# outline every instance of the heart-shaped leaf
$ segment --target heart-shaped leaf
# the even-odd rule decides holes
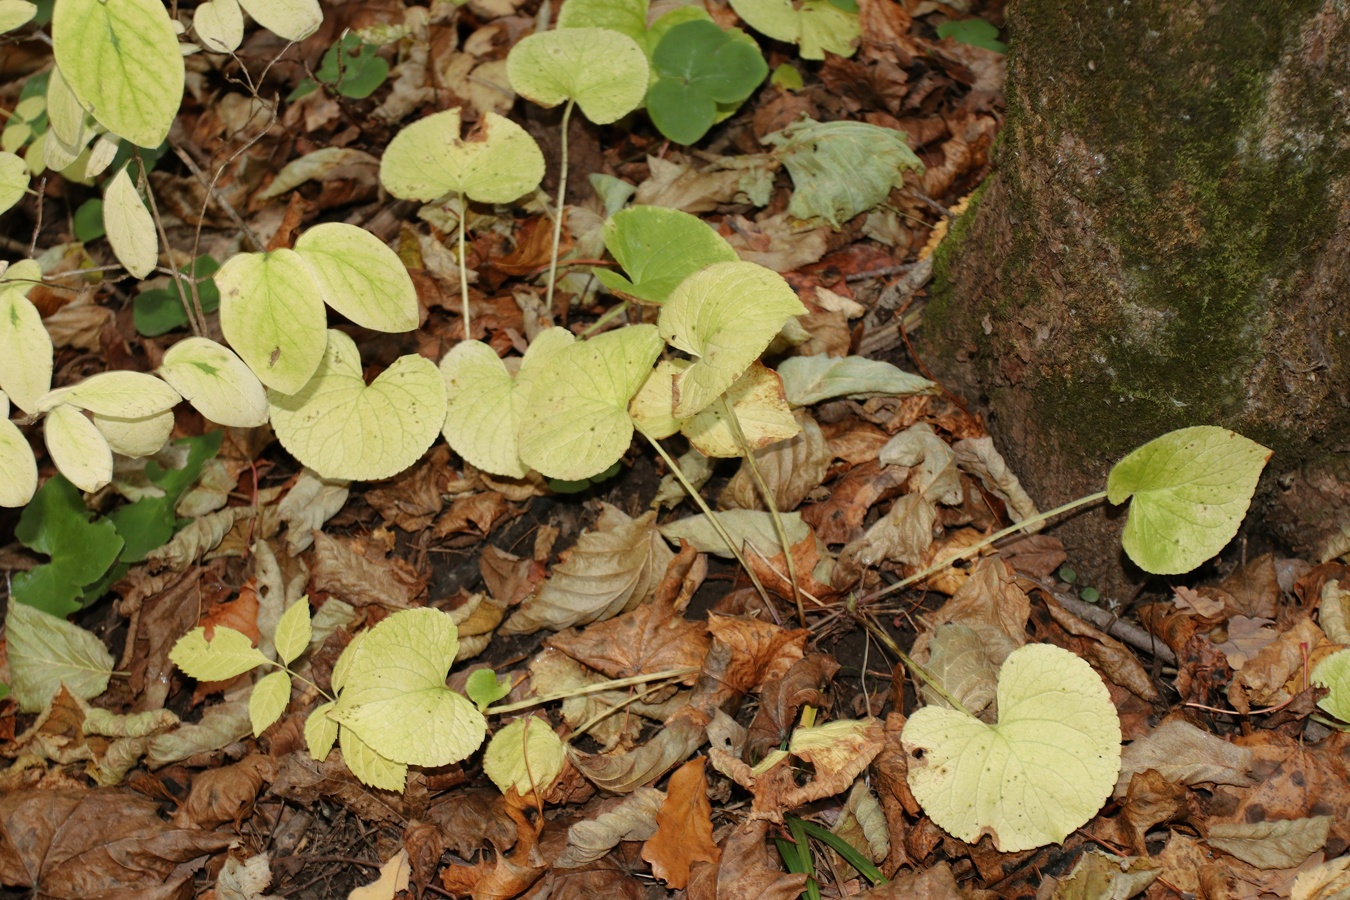
[[[30,415],[38,412],[38,403],[49,390],[53,368],[53,345],[38,310],[26,297],[26,284],[0,281],[0,346],[6,349],[0,355],[0,386],[19,408]]]
[[[470,673],[465,686],[465,693],[478,707],[483,712],[493,703],[509,694],[513,685],[510,677],[499,678],[492,669],[480,668]]]
[[[649,76],[649,64],[643,50],[631,37],[606,28],[568,28],[531,35],[518,41],[508,56],[507,73],[512,86],[519,94],[544,107],[552,107],[573,99],[588,119],[597,124],[608,124],[631,112],[641,104],[646,93]]]
[[[651,438],[662,439],[680,430],[703,455],[713,457],[735,457],[745,454],[720,404],[713,403],[691,418],[676,418],[672,412],[674,401],[674,379],[693,365],[687,360],[660,361],[630,404],[629,410],[634,422]],[[796,436],[801,430],[785,400],[780,380],[774,372],[757,361],[726,391],[727,399],[736,415],[742,431],[752,450]]]
[[[523,462],[549,477],[575,481],[595,476],[620,460],[632,440],[633,426],[627,411],[628,402],[645,380],[663,345],[654,325],[636,325],[609,332],[558,350],[542,363],[530,393],[519,436],[519,452]]]
[[[401,357],[369,385],[364,382],[358,350],[352,339],[338,330],[329,330],[327,348],[313,378],[296,394],[267,393],[273,428],[285,449],[322,477],[372,481],[392,476],[413,465],[434,441],[444,423],[446,398],[444,382],[434,363],[414,354]]]
[[[57,65],[82,105],[109,131],[141,147],[156,148],[165,140],[181,103],[186,73],[175,29],[164,4],[156,0],[56,0],[52,16],[52,44]]]
[[[1107,498],[1113,505],[1132,500],[1121,543],[1133,561],[1153,574],[1177,574],[1187,572],[1214,556],[1233,538],[1247,510],[1261,472],[1272,453],[1268,448],[1226,429],[1215,426],[1197,426],[1170,432],[1132,451],[1112,468],[1107,481]]]
[[[251,17],[268,30],[289,41],[301,41],[313,34],[322,23],[322,11],[317,0],[241,0],[241,4]]]
[[[251,369],[229,348],[205,338],[191,337],[178,342],[166,351],[158,374],[209,420],[231,427],[255,427],[267,421],[268,413],[266,390]]]
[[[512,721],[493,736],[484,754],[483,771],[504,794],[513,789],[520,797],[546,789],[561,772],[565,756],[564,745],[545,720],[529,716]]]
[[[648,0],[569,0],[558,10],[556,26],[560,29],[573,29],[591,27],[605,28],[625,34],[641,45],[647,29]]]
[[[690,275],[716,262],[732,262],[740,259],[730,244],[699,218],[683,211],[654,206],[637,206],[615,213],[605,224],[603,234],[606,247],[627,273],[627,278],[607,269],[596,269],[593,274],[612,290],[654,303],[664,303],[671,291]]]
[[[229,343],[266,386],[291,395],[305,386],[319,365],[327,343],[323,293],[309,265],[294,250],[280,249],[267,253],[249,253],[234,255],[215,273],[214,280],[221,295],[220,318],[222,332]]]
[[[740,18],[752,28],[776,40],[799,44],[801,58],[816,60],[824,59],[825,52],[847,57],[855,52],[861,32],[859,14],[838,8],[831,0],[804,0],[798,5],[789,0],[732,0],[732,7]]]
[[[909,757],[908,780],[912,793],[935,823],[950,834],[973,845],[987,832],[1000,852],[1017,852],[1060,841],[1095,815],[1114,789],[1120,765],[1121,735],[1118,715],[1102,680],[1086,662],[1069,651],[1047,644],[1030,644],[1011,653],[1002,666],[997,689],[998,723],[991,726],[961,711],[928,705],[911,716],[902,731],[902,744]]]
[[[653,122],[664,135],[679,143],[690,144],[702,138],[714,123],[722,105],[736,105],[744,101],[767,76],[767,66],[754,40],[737,38],[708,19],[701,18],[675,25],[666,32],[652,54],[652,66],[657,76],[648,93],[647,106]]]
[[[396,197],[430,201],[453,191],[462,193],[474,201],[489,203],[508,203],[535,189],[543,178],[544,159],[534,139],[517,124],[494,113],[485,113],[477,138],[462,139],[460,109],[454,108],[425,117],[404,129],[391,140],[381,161],[380,181]]]
[[[693,416],[726,391],[764,350],[788,319],[807,311],[783,276],[755,263],[738,261],[713,264],[685,279],[671,294],[659,317],[660,334],[669,343],[697,358],[695,365],[675,378],[675,415],[681,419]]]
[[[575,342],[573,335],[564,328],[550,328],[537,335],[521,361],[519,374],[513,379],[504,363],[490,346],[478,341],[461,341],[441,360],[440,371],[445,381],[448,400],[443,432],[447,442],[462,458],[484,471],[511,478],[524,478],[530,467],[520,460],[518,436],[533,385],[533,374],[551,354]]]
[[[357,324],[369,329],[387,332],[404,332],[418,327],[419,306],[412,280],[397,254],[373,235],[363,229],[343,223],[324,223],[310,229],[294,242],[294,250],[311,268],[325,302],[335,310]]]
[[[458,648],[457,628],[449,615],[429,607],[396,612],[370,630],[350,666],[333,718],[367,744],[375,752],[393,762],[433,767],[456,763],[473,753],[486,737],[486,721],[471,701],[445,686],[445,679]]]

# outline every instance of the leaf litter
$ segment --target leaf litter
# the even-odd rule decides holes
[[[64,511],[65,543],[2,551],[16,582],[58,578],[62,605],[49,611],[9,606],[0,728],[10,765],[0,776],[0,882],[40,897],[392,897],[407,889],[422,896],[792,898],[804,895],[871,897],[1343,897],[1349,886],[1350,737],[1324,724],[1350,709],[1350,576],[1343,565],[1263,556],[1132,604],[1107,597],[1108,618],[1086,620],[1055,537],[1037,534],[926,578],[922,590],[857,605],[863,619],[899,637],[943,689],[919,683],[861,628],[845,603],[963,552],[986,534],[1038,512],[981,423],[924,377],[849,351],[898,348],[924,300],[903,276],[947,224],[934,205],[954,209],[983,178],[1002,115],[1003,54],[932,35],[955,6],[860,0],[859,53],[808,64],[778,47],[769,62],[797,68],[802,88],[766,87],[703,148],[677,152],[645,130],[588,132],[591,182],[711,224],[709,261],[752,260],[786,276],[806,315],[750,348],[723,341],[748,359],[772,338],[774,423],[755,459],[787,529],[784,548],[746,464],[707,464],[701,483],[762,589],[756,589],[679,487],[657,487],[666,471],[639,457],[622,477],[567,500],[481,433],[469,462],[439,446],[397,477],[369,486],[321,478],[270,451],[256,429],[229,428],[187,529],[116,576],[116,602],[58,619],[98,577],[53,551],[109,529]],[[348,26],[398,30],[390,86],[361,101],[314,90],[267,124],[254,101],[233,93],[187,113],[183,152],[221,169],[217,192],[257,232],[296,231],[334,210],[396,249],[416,292],[418,332],[390,337],[352,329],[362,359],[384,367],[407,352],[438,359],[463,339],[454,208],[380,201],[377,170],[392,129],[447,91],[484,133],[512,104],[505,55],[534,23],[514,2],[414,8],[390,1],[328,11],[321,31],[290,50],[273,78],[295,83]],[[383,720],[334,709],[350,740],[316,761],[308,718],[345,678],[344,651],[356,636],[415,610],[445,610],[458,629],[447,687],[439,667],[411,670],[428,702],[444,704],[484,671],[505,705],[574,692],[489,727],[515,741],[429,769],[394,761],[403,793],[372,788],[353,775],[403,754],[387,737],[410,704],[396,700]],[[545,204],[527,200],[516,217],[484,205],[464,211],[475,350],[508,356],[554,325],[578,331],[603,310],[589,275],[562,281],[575,306],[545,307],[528,283],[547,260]],[[938,767],[928,733],[955,727],[1015,761],[1026,698],[1002,695],[1030,661],[1038,684],[1091,686],[1052,735],[1059,770],[1095,760],[1081,826],[1053,832],[1049,846],[1007,821],[1064,798],[970,785],[970,755]],[[181,169],[153,172],[156,197],[183,222],[203,221],[202,247],[223,258],[237,227]],[[576,165],[568,183],[564,263],[603,253],[599,223],[613,208]],[[165,352],[106,308],[94,307],[101,340],[84,337],[58,359],[93,350],[130,369]],[[812,874],[788,871],[775,840],[793,841],[793,816],[825,826],[890,880],[871,886],[835,848],[811,841]],[[283,649],[303,664],[274,702],[276,722],[253,735],[254,667]],[[210,680],[188,680],[170,661],[182,635],[224,627],[244,636],[235,648],[219,643]],[[682,281],[661,269],[597,276],[618,292],[658,300]],[[869,163],[861,144],[880,139],[891,163],[865,172],[863,197],[819,173]],[[700,367],[672,373],[671,395],[700,398],[726,386]],[[246,66],[283,50],[276,37],[255,31],[240,51]],[[31,296],[50,324],[77,304],[45,286]],[[306,637],[281,621],[298,604],[313,617]],[[673,427],[714,455],[694,416]],[[475,191],[468,173],[420,192]],[[822,36],[793,23],[791,37],[817,54]],[[1077,723],[1118,718],[1121,740]],[[806,623],[797,621],[790,559],[805,597]],[[1000,21],[1001,3],[975,3],[969,12]],[[466,407],[463,428],[492,425]],[[353,691],[378,691],[368,670]],[[608,679],[658,678],[613,688]]]

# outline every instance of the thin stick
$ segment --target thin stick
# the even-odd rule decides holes
[[[556,281],[556,276],[567,182],[568,160],[568,132],[570,116],[576,101],[569,99],[562,116],[561,125],[561,139],[560,162],[561,168],[553,235],[551,259],[546,297],[546,307],[551,310]]]
[[[521,710],[559,700],[656,681],[678,678],[699,672],[699,667],[684,667],[620,679],[616,679],[582,687],[526,699],[516,703],[499,706],[491,705],[484,712],[489,715],[497,715]]]
[[[140,179],[146,183],[146,196],[159,239],[165,251],[169,256],[171,276],[173,280],[190,327],[195,337],[205,336],[205,323],[204,316],[199,318],[200,306],[194,303],[196,296],[195,283],[184,286],[188,280],[173,263],[171,245],[154,197],[153,191],[149,189],[148,175],[138,150],[133,154],[140,171]]]
[[[462,312],[464,340],[471,340],[471,319],[466,257],[465,222],[468,200],[467,195],[460,193],[460,207],[458,221],[458,244],[459,266],[462,300]]]

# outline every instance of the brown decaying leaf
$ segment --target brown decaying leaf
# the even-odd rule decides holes
[[[795,510],[812,490],[821,484],[828,472],[831,459],[830,452],[820,428],[809,414],[799,409],[792,414],[802,431],[794,437],[755,451],[754,456],[762,477],[773,495],[775,504],[780,512]],[[765,509],[757,486],[746,462],[742,461],[741,465],[720,496],[722,508]]]
[[[1106,841],[1130,848],[1136,855],[1148,856],[1145,837],[1149,830],[1160,824],[1185,817],[1187,813],[1187,791],[1184,786],[1168,781],[1157,770],[1149,769],[1134,774],[1130,779],[1119,814],[1109,819],[1097,819],[1098,825],[1093,830],[1095,836]]]
[[[378,605],[393,609],[409,608],[426,590],[426,579],[415,572],[409,564],[401,559],[366,556],[349,540],[340,541],[316,530],[312,555],[312,586],[314,590],[327,592],[357,607]]]
[[[405,472],[363,494],[364,500],[380,513],[387,522],[408,532],[417,532],[427,527],[444,506],[440,486],[441,476],[447,461],[446,457],[439,460],[427,459]],[[434,456],[449,456],[439,452],[442,448],[438,447]]]
[[[640,787],[620,802],[605,811],[571,825],[568,830],[566,845],[553,861],[557,868],[576,868],[597,861],[622,841],[646,841],[656,834],[657,826],[656,815],[665,799],[665,793],[654,788]]]
[[[1153,733],[1126,746],[1122,752],[1121,769],[1115,791],[1117,797],[1124,796],[1134,774],[1151,769],[1158,771],[1167,780],[1189,785],[1224,784],[1247,786],[1253,783],[1250,774],[1255,761],[1252,751],[1225,741],[1181,719],[1169,719],[1158,726]]]
[[[791,732],[801,707],[808,704],[820,708],[829,706],[825,691],[839,668],[839,664],[833,657],[813,652],[796,661],[780,678],[767,679],[762,684],[760,707],[750,725],[747,752],[751,760],[756,762],[785,740]]]
[[[507,606],[519,604],[545,576],[546,570],[543,564],[532,559],[519,557],[488,544],[482,548],[479,563],[479,569],[490,594],[500,603]]]
[[[797,900],[804,890],[807,878],[805,874],[786,873],[776,865],[768,845],[769,822],[761,820],[749,820],[736,827],[722,842],[722,858],[717,862],[696,863],[692,868],[686,895],[687,900]]]
[[[122,789],[93,790],[40,788],[15,792],[0,798],[0,883],[31,888],[43,900],[106,900],[135,896],[140,900],[177,900],[190,896],[195,859],[229,846],[235,839],[234,835],[177,828],[162,819],[158,803]]]
[[[500,793],[492,788],[469,788],[446,795],[430,807],[425,814],[425,820],[438,827],[447,847],[466,859],[480,849],[491,846],[500,853],[510,849],[516,841],[517,830]]]
[[[991,660],[1000,666],[1008,653],[1026,643],[1026,627],[1030,612],[1030,598],[1018,585],[1015,573],[1000,559],[988,557],[976,562],[967,580],[938,611],[923,617],[925,628],[915,640],[911,654],[921,665],[927,658],[927,645],[935,628],[944,623],[958,623],[968,626],[981,636]]]
[[[706,739],[705,728],[709,717],[691,707],[685,707],[670,718],[664,727],[644,745],[626,753],[611,755],[590,755],[569,747],[568,754],[574,765],[599,788],[616,793],[628,793],[643,785],[649,785],[689,757]]]
[[[188,829],[210,829],[227,822],[237,822],[250,813],[255,799],[262,786],[274,780],[277,774],[277,764],[271,757],[254,753],[234,764],[220,768],[208,769],[195,775],[189,796],[174,814],[172,820],[176,827]]]
[[[698,667],[706,655],[711,640],[705,624],[673,615],[669,607],[648,603],[608,621],[598,622],[580,631],[568,629],[547,640],[545,645],[557,649],[612,678],[618,678],[688,667]],[[685,684],[693,684],[696,675],[690,674],[682,679]]]
[[[1274,624],[1272,620],[1263,618],[1251,618],[1237,614],[1227,621],[1227,640],[1214,646],[1224,654],[1229,666],[1236,671],[1240,671],[1249,661],[1277,639],[1279,633],[1269,626]]]
[[[802,659],[809,632],[803,629],[789,631],[775,624],[758,619],[709,614],[708,627],[714,641],[729,648],[732,654],[722,675],[728,685],[738,692],[747,692],[758,688],[770,679],[781,679],[793,664]]]
[[[673,773],[667,786],[667,795],[655,816],[657,832],[643,844],[642,857],[651,864],[653,874],[673,889],[682,889],[687,886],[691,864],[698,861],[717,863],[721,853],[712,836],[711,807],[705,775],[706,757],[699,757],[686,763]]]
[[[903,866],[910,862],[906,849],[905,837],[910,829],[910,818],[920,815],[921,808],[910,791],[908,784],[908,759],[901,742],[901,734],[906,718],[901,712],[891,712],[884,721],[882,747],[873,762],[872,770],[876,777],[875,786],[886,819],[890,842],[889,853],[881,867],[883,874],[891,877]]]
[[[647,896],[646,883],[622,870],[617,864],[609,860],[601,860],[585,868],[566,870],[551,870],[542,882],[521,899],[524,900],[591,900],[604,897],[608,900],[643,900]]]
[[[816,601],[828,603],[840,593],[832,584],[826,584],[816,580],[816,569],[821,561],[819,548],[814,534],[808,533],[806,537],[792,546],[791,550],[797,577],[797,585],[808,597],[803,604],[809,608],[820,608]],[[743,548],[746,560],[766,590],[789,602],[794,602],[795,591],[787,569],[785,554],[779,553],[767,559],[750,546]]]
[[[1131,650],[1119,641],[1082,619],[1066,611],[1057,600],[1047,594],[1042,594],[1052,620],[1070,636],[1061,645],[1087,660],[1111,681],[1150,703],[1161,699],[1147,671]]]
[[[1279,614],[1281,592],[1275,567],[1273,554],[1268,553],[1255,558],[1223,580],[1219,586],[1231,599],[1232,608],[1228,610],[1230,615],[1244,615],[1250,617],[1275,619]]]
[[[920,870],[899,874],[886,884],[873,887],[856,895],[857,900],[965,900],[963,893],[959,890],[953,873],[949,864],[944,861]]]
[[[1056,536],[1041,534],[1032,534],[1012,538],[1000,544],[999,554],[1013,569],[1036,578],[1047,578],[1061,567],[1068,559],[1062,543]]]
[[[677,614],[682,614],[707,575],[707,559],[705,554],[700,554],[687,542],[682,540],[680,549],[668,565],[664,574],[654,593],[653,604],[671,609]]]
[[[1304,614],[1302,618],[1284,631],[1271,643],[1245,664],[1229,685],[1228,696],[1235,709],[1245,714],[1253,707],[1268,707],[1282,703],[1304,687],[1303,680],[1322,655],[1327,655],[1334,647],[1318,627]]]
[[[848,543],[839,554],[835,579],[837,583],[851,583],[860,578],[863,571],[887,563],[898,563],[916,567],[920,564],[933,542],[935,526],[938,522],[938,511],[931,501],[919,492],[913,492],[900,497],[885,514],[869,527],[863,536]]]
[[[457,535],[467,535],[478,539],[488,534],[496,524],[511,513],[511,508],[506,498],[496,491],[470,493],[455,497],[450,508],[437,519],[431,535],[437,539]]]
[[[308,753],[291,753],[279,759],[277,777],[270,790],[270,794],[307,806],[322,798],[334,800],[360,818],[379,824],[400,823],[412,815],[405,798],[385,791],[374,791],[359,782],[343,763],[340,750],[334,749],[323,762],[313,760]]]
[[[863,523],[871,506],[898,494],[910,474],[906,467],[883,466],[873,459],[854,467],[840,479],[831,484],[829,497],[822,502],[808,505],[801,510],[802,518],[811,525],[820,539],[828,545],[844,544],[853,540],[861,534]]]
[[[199,601],[204,597],[214,600],[217,593],[213,588],[223,567],[217,563],[206,567],[192,567],[181,573],[149,574],[145,567],[136,567],[119,585],[123,597],[118,611],[131,617],[130,631],[134,638],[128,640],[120,668],[131,670],[126,684],[135,698],[135,710],[164,708],[176,667],[167,657],[175,642],[195,625]]]

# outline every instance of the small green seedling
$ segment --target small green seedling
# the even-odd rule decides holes
[[[588,119],[597,124],[611,123],[633,111],[642,103],[648,85],[650,68],[642,48],[629,36],[606,28],[567,28],[530,35],[516,43],[508,56],[507,71],[513,90],[547,109],[565,103],[561,124],[559,189],[556,208],[546,306],[552,308],[568,172],[568,126],[573,108],[579,105]]]
[[[796,44],[803,59],[822,60],[827,52],[846,57],[854,55],[861,34],[860,21],[856,9],[847,10],[847,0],[836,3],[831,0],[807,0],[797,5],[790,0],[731,0],[733,9],[747,25],[773,39]]]
[[[31,550],[49,557],[49,561],[30,570],[13,575],[12,594],[17,602],[63,618],[80,609],[95,598],[85,597],[85,589],[99,581],[114,563],[123,549],[124,541],[111,521],[93,516],[74,485],[60,474],[48,479],[33,496],[21,515],[15,534],[19,542]]]
[[[767,66],[756,44],[742,33],[739,37],[720,28],[710,20],[697,19],[674,26],[666,32],[652,55],[651,64],[656,77],[647,94],[646,103],[653,122],[665,136],[681,144],[692,144],[704,136],[724,110],[737,108],[767,76]]]
[[[508,203],[537,188],[544,174],[544,160],[536,142],[518,125],[491,112],[484,115],[477,137],[462,140],[460,110],[455,108],[428,116],[402,130],[390,143],[381,162],[380,181],[396,197],[428,202],[454,192],[466,200],[488,203]],[[471,338],[467,266],[465,258],[465,210],[461,204],[458,217],[458,237],[464,340]]]
[[[941,23],[937,28],[938,38],[951,38],[958,42],[1000,53],[1007,53],[1007,45],[998,40],[999,31],[993,24],[983,19],[975,18],[961,21],[951,20]]]
[[[485,710],[493,703],[508,695],[512,689],[511,679],[507,678],[499,678],[492,669],[478,669],[469,674],[465,687],[465,693],[477,705],[480,712]]]
[[[664,303],[675,288],[688,277],[713,263],[738,261],[739,257],[729,243],[699,218],[683,211],[653,206],[637,206],[614,213],[605,224],[603,234],[606,247],[626,273],[627,277],[611,269],[594,268],[593,273],[607,288],[622,295],[651,303]]]
[[[389,73],[388,63],[378,55],[379,45],[366,43],[356,34],[347,32],[325,52],[314,79],[304,78],[286,99],[290,102],[312,93],[320,82],[342,97],[358,100],[367,98],[386,81]]]

